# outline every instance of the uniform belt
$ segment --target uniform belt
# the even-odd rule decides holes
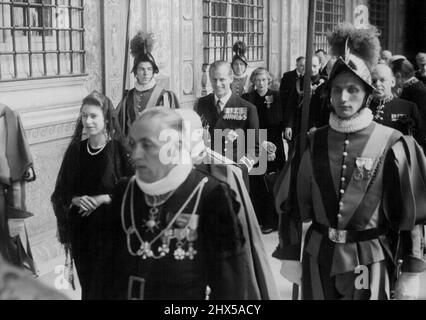
[[[385,234],[385,230],[381,228],[377,228],[360,231],[348,230],[340,230],[336,229],[323,225],[314,222],[312,225],[313,229],[329,239],[331,241],[338,244],[353,243],[367,241],[377,239],[382,235]]]

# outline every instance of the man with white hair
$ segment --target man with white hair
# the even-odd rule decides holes
[[[406,135],[412,135],[424,150],[426,142],[425,137],[425,132],[421,116],[415,103],[402,99],[393,96],[392,90],[396,83],[396,80],[389,66],[384,64],[378,64],[372,73],[372,77],[374,89],[373,94],[373,100],[370,106],[373,112],[375,121],[376,122],[400,131]]]
[[[205,146],[203,139],[203,129],[201,119],[195,111],[188,109],[174,110],[183,118],[183,129],[184,135],[183,140],[186,145],[197,168],[204,171],[229,185],[235,195],[236,199],[240,205],[238,213],[238,217],[241,223],[243,235],[245,239],[244,249],[245,255],[245,264],[247,267],[247,294],[249,300],[275,300],[280,299],[279,295],[268,259],[262,238],[260,229],[249,194],[244,183],[241,169],[232,161]]]
[[[114,193],[111,212],[105,219],[105,233],[99,261],[99,273],[94,285],[94,299],[131,300],[204,300],[207,294],[211,300],[246,300],[246,270],[244,262],[243,238],[235,210],[236,205],[231,196],[231,191],[228,185],[211,176],[194,168],[184,141],[182,139],[182,119],[175,111],[165,108],[154,108],[143,112],[130,128],[130,138],[136,175],[119,183]]]

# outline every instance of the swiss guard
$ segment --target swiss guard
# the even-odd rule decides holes
[[[176,96],[172,91],[166,90],[156,82],[155,75],[159,73],[159,68],[151,52],[154,46],[154,35],[145,33],[141,31],[132,39],[130,46],[130,52],[134,59],[132,72],[136,79],[135,87],[126,93],[116,110],[121,128],[125,136],[128,137],[130,127],[137,117],[145,110],[157,107],[165,107],[173,109],[179,108],[179,103]]]
[[[290,198],[280,193],[281,203],[277,203],[284,211],[281,239],[283,257],[282,276],[302,286],[302,298],[306,300],[345,300],[417,299],[419,292],[419,275],[426,270],[426,264],[423,258],[423,224],[425,220],[426,194],[426,162],[421,149],[412,137],[404,136],[398,131],[375,123],[369,107],[373,90],[370,72],[377,62],[380,49],[377,29],[373,28],[359,30],[348,24],[337,26],[329,41],[334,55],[338,58],[332,70],[327,88],[327,93],[332,109],[328,126],[321,128],[309,135],[309,143],[303,153],[297,173],[290,183]],[[312,222],[305,237],[302,259],[299,263],[302,238],[302,222]],[[297,169],[297,163],[293,160],[292,168]]]

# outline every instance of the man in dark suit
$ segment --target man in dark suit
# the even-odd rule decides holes
[[[399,59],[392,63],[391,67],[396,79],[397,86],[402,89],[402,94],[401,92],[400,98],[410,101],[416,104],[422,117],[422,121],[425,122],[426,120],[426,86],[419,80],[415,76],[415,71],[413,65],[408,60],[404,59]]]
[[[296,86],[297,80],[302,78],[305,72],[305,63],[306,61],[304,57],[300,57],[295,61],[297,62],[295,70],[285,73],[284,74],[281,82],[280,89],[279,89],[282,103],[283,111],[284,116],[291,104],[290,97],[295,96]],[[292,131],[288,127],[285,131],[285,138],[290,141],[292,138]]]
[[[233,72],[230,64],[224,61],[213,62],[210,68],[209,74],[211,83],[213,89],[213,93],[205,97],[200,98],[195,109],[202,119],[204,128],[210,133],[210,139],[211,149],[223,155],[239,164],[243,164],[242,168],[245,173],[249,173],[257,162],[259,134],[259,121],[257,111],[255,106],[232,93],[230,86],[233,80]]]
[[[373,85],[375,89],[373,93],[373,100],[369,108],[373,111],[375,123],[376,122],[400,131],[404,134],[413,136],[416,140],[423,148],[425,150],[426,141],[423,123],[421,116],[415,103],[409,101],[394,97],[392,93],[392,90],[396,83],[395,78],[389,66],[385,64],[378,64],[372,73]]]
[[[310,118],[309,129],[313,128],[317,128],[328,124],[329,115],[329,111],[324,104],[321,95],[326,79],[319,74],[320,66],[320,59],[316,56],[312,56],[312,72],[311,79],[312,97],[310,105]],[[300,133],[301,129],[303,94],[304,76],[303,76],[296,80],[296,84],[295,88],[290,94],[284,116],[285,139],[294,141]]]

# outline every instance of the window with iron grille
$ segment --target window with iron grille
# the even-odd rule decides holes
[[[203,18],[204,22],[203,31],[204,63],[209,64],[215,61],[220,60],[231,61],[233,54],[232,48],[234,43],[240,40],[244,41],[247,46],[247,57],[249,61],[262,61],[264,58],[264,24],[265,4],[266,0],[203,0]]]
[[[370,0],[369,3],[370,23],[378,28],[381,33],[380,40],[383,48],[386,49],[389,43],[389,0]]]
[[[0,81],[7,81],[76,76],[84,74],[85,70],[84,25],[84,0],[1,0],[0,5]]]
[[[327,33],[333,30],[335,26],[345,20],[345,0],[316,0],[315,21],[315,28],[314,45],[316,50],[321,49],[328,51]]]

